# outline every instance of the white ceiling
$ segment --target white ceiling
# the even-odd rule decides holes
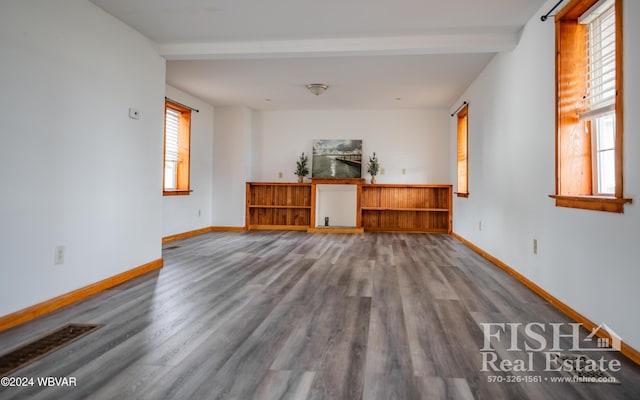
[[[326,108],[387,108],[404,107],[448,108],[497,52],[514,49],[525,22],[544,4],[544,0],[270,0],[90,0],[157,43],[159,53],[167,59],[167,82],[216,106],[241,105],[256,109]],[[306,83],[323,83],[329,85],[328,91],[317,98],[305,89]]]

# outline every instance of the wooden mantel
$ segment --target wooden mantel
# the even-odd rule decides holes
[[[311,178],[311,183],[314,184],[364,184],[366,179],[362,178]]]

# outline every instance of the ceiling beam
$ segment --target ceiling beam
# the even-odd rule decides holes
[[[368,55],[416,55],[439,54],[493,53],[513,50],[518,43],[520,35],[518,32],[485,31],[476,32],[458,32],[436,33],[424,35],[378,37],[346,38],[332,38],[288,40],[244,41],[196,43],[170,43],[157,45],[159,54],[169,60],[202,60],[227,59],[305,57]]]

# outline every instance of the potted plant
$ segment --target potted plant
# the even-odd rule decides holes
[[[380,168],[380,164],[379,163],[375,152],[372,154],[374,155],[369,157],[369,161],[367,167],[367,171],[371,176],[371,183],[375,185],[375,178]]]
[[[308,160],[307,156],[302,152],[299,159],[296,163],[296,166],[295,175],[298,176],[298,183],[302,183],[305,176],[308,175],[309,171],[307,166]]]

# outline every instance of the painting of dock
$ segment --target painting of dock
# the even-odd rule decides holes
[[[321,178],[361,178],[362,172],[362,140],[346,140],[325,139],[321,140],[314,140],[313,145],[312,172],[312,177]]]

